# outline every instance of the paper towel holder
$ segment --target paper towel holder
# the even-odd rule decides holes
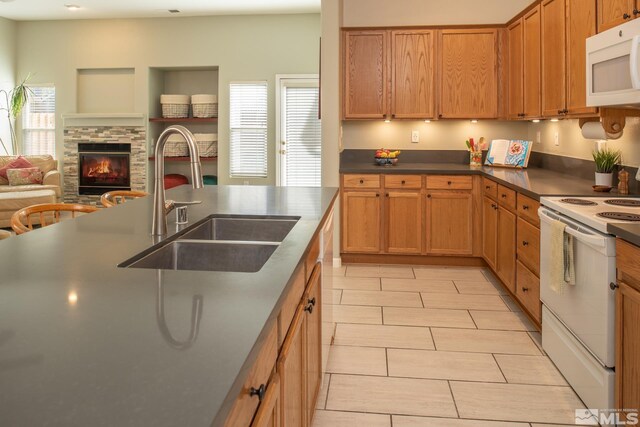
[[[611,108],[601,107],[599,110],[599,117],[583,118],[579,119],[580,128],[582,128],[586,122],[600,121],[606,133],[613,137],[609,139],[617,139],[621,137],[626,124],[626,117],[640,117],[640,110],[633,109]]]

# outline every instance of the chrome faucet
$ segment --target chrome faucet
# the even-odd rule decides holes
[[[164,148],[169,137],[174,134],[179,134],[186,140],[189,151],[192,182],[193,189],[203,188],[203,181],[199,151],[195,138],[191,132],[183,126],[175,125],[166,128],[159,136],[155,149],[155,171],[154,194],[154,206],[152,224],[152,236],[162,236],[166,234],[168,229],[166,216],[170,212],[177,206],[183,206],[200,202],[181,202],[167,201],[165,196],[164,177],[165,164],[164,163]]]

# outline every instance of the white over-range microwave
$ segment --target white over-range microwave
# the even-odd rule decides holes
[[[640,19],[636,19],[586,39],[587,106],[608,106],[640,108]]]

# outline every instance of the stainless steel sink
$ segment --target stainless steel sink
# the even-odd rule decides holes
[[[299,218],[289,217],[212,217],[205,222],[182,235],[179,239],[200,240],[248,241],[261,242],[282,242],[287,235],[298,221]]]
[[[232,272],[246,272],[251,273],[259,271],[278,247],[278,243],[235,242],[221,241],[191,240],[176,240],[168,243],[140,258],[136,257],[119,265],[119,267],[173,270],[221,271]]]

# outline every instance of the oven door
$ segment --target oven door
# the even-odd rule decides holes
[[[538,211],[541,219],[541,257],[540,272],[541,300],[546,307],[587,349],[603,366],[613,367],[615,363],[614,345],[615,341],[615,293],[608,285],[616,279],[615,253],[615,238],[609,235],[603,234],[562,215],[543,207]],[[558,293],[551,288],[550,281],[551,251],[551,223],[558,220],[566,224],[566,232],[574,237],[574,254],[576,285],[572,286],[566,285],[563,293]]]

